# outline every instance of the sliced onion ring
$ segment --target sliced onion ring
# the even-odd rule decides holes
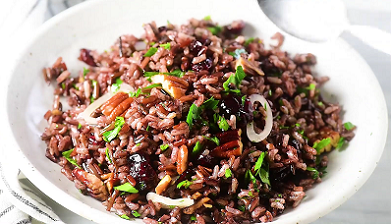
[[[247,126],[247,136],[251,142],[260,142],[265,139],[270,133],[272,129],[273,122],[273,118],[271,108],[267,101],[262,95],[258,94],[253,94],[248,97],[248,98],[252,104],[253,105],[256,101],[260,102],[262,106],[266,106],[265,111],[266,109],[266,113],[265,126],[262,132],[258,134],[255,131],[253,125],[254,127],[254,122],[249,123]]]
[[[189,198],[185,198],[171,199],[172,198],[162,196],[152,192],[150,192],[146,195],[146,199],[149,201],[150,200],[154,203],[161,203],[162,207],[164,208],[168,208],[171,206],[176,206],[182,208],[188,207],[194,204],[194,200]]]
[[[103,95],[97,99],[84,110],[83,112],[79,114],[77,118],[79,119],[83,119],[90,125],[97,125],[97,119],[90,116],[93,112],[114,95],[114,93],[110,90],[109,92]],[[120,92],[121,91],[127,93],[135,90],[134,89],[134,88],[128,84],[122,83],[120,86],[119,90],[116,92]]]

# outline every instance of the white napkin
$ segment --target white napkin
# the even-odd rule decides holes
[[[57,215],[53,211],[39,196],[42,192],[32,187],[31,183],[26,178],[20,171],[15,161],[11,158],[7,158],[7,151],[13,149],[6,149],[4,145],[0,145],[0,223],[11,224],[37,223],[37,221],[45,223],[63,223]],[[0,2],[0,48],[2,51],[0,61],[2,69],[7,65],[12,64],[15,57],[20,50],[24,43],[32,34],[35,29],[43,23],[45,19],[54,15],[74,4],[83,0],[67,0],[63,1],[57,0],[6,0]],[[4,97],[0,97],[1,101],[0,106],[5,107]],[[4,80],[0,73],[2,80],[1,85],[5,85]],[[4,90],[3,86],[0,86]]]

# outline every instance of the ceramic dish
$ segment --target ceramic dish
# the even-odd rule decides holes
[[[51,65],[58,56],[62,56],[66,62],[70,71],[74,73],[84,66],[76,59],[80,48],[96,49],[102,51],[111,45],[119,35],[128,33],[139,35],[143,32],[142,26],[144,22],[154,21],[162,25],[169,21],[175,24],[185,23],[190,17],[199,18],[209,15],[219,24],[226,24],[233,20],[242,19],[248,24],[245,31],[246,36],[262,38],[268,40],[278,29],[268,21],[259,8],[256,1],[206,1],[154,1],[150,0],[130,1],[115,0],[109,1],[97,0],[84,3],[65,11],[44,24],[29,42],[23,52],[16,58],[11,73],[5,75],[8,84],[4,94],[6,105],[2,118],[4,132],[2,139],[7,139],[6,146],[18,162],[23,173],[43,192],[65,207],[86,218],[99,223],[130,223],[104,210],[104,206],[97,201],[81,194],[67,178],[61,174],[59,166],[53,163],[45,157],[46,144],[39,139],[45,125],[43,116],[52,103],[52,88],[47,87],[41,73],[42,68]],[[338,101],[344,108],[343,120],[357,124],[356,136],[343,152],[333,151],[329,157],[328,174],[322,182],[307,192],[307,196],[297,208],[287,211],[282,215],[275,219],[274,223],[308,223],[328,213],[343,203],[357,191],[369,177],[382,154],[387,133],[387,114],[385,101],[380,87],[373,73],[363,59],[346,43],[340,39],[320,45],[306,43],[287,35],[282,49],[292,53],[313,53],[318,57],[318,63],[314,70],[319,74],[330,76],[330,80],[322,89],[323,94],[331,101]]]

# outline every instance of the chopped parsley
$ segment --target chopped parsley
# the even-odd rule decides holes
[[[267,103],[265,101],[264,108],[266,112],[267,110]]]
[[[173,209],[177,206],[174,205],[169,205],[169,209]]]
[[[347,122],[343,124],[345,128],[345,129],[349,131],[355,127],[356,126],[351,123],[351,122]]]
[[[154,55],[158,50],[157,48],[153,47],[149,48],[148,50],[144,55],[144,57],[150,57]]]
[[[77,167],[81,169],[81,167],[77,164],[76,160],[75,160],[70,156],[74,150],[74,148],[71,149],[66,151],[61,152],[63,153],[61,154],[72,164]]]
[[[66,84],[63,82],[61,85],[62,89],[65,89],[66,88]]]
[[[136,98],[140,96],[138,95],[140,95],[142,91],[141,88],[137,88],[139,89],[135,92],[129,92],[129,97],[136,97]]]
[[[218,147],[220,145],[220,141],[219,140],[216,136],[212,137],[203,136],[204,138],[208,140],[214,142]]]
[[[252,170],[247,170],[245,175],[245,179],[249,182],[253,182],[253,184],[256,184],[257,179],[255,178],[251,171]]]
[[[151,128],[149,125],[148,125],[146,129],[147,132],[149,132]]]
[[[116,81],[116,83],[112,84],[111,89],[113,93],[115,93],[120,89],[120,85],[124,82],[119,78],[117,78]]]
[[[80,128],[81,130],[82,126],[79,122],[78,127],[79,130]]]
[[[169,148],[169,145],[167,144],[164,144],[160,145],[161,152],[162,151],[164,151]]]
[[[319,173],[317,169],[311,167],[307,167],[307,171],[313,172],[313,176],[312,177],[313,179],[317,179],[319,177]]]
[[[149,45],[151,46],[155,45],[155,42],[150,42]]]
[[[134,217],[137,218],[141,216],[141,214],[134,210],[134,211],[131,212]]]
[[[170,43],[165,43],[167,44],[161,44],[158,46],[165,48],[163,49],[170,50],[171,48],[171,47]]]
[[[211,20],[211,16],[209,14],[207,17],[206,15],[203,19],[203,20],[208,21],[209,21]]]
[[[225,173],[225,177],[228,178],[232,176],[232,172],[229,168],[227,169],[226,169]]]
[[[296,127],[300,127],[301,125],[298,123],[295,124]]]
[[[103,139],[107,142],[109,142],[116,138],[118,134],[122,128],[125,123],[125,121],[123,117],[116,117],[114,125],[115,127],[114,129],[106,132],[101,135],[103,135]]]
[[[213,95],[212,97],[205,101],[204,102],[202,105],[203,108],[215,110],[216,109],[219,102],[219,100],[214,99]]]
[[[258,158],[254,167],[254,171],[256,171],[256,174],[254,175],[258,175],[263,183],[268,184],[270,187],[269,173],[269,169],[268,165],[264,159],[267,154],[267,152],[262,152],[259,158]],[[266,168],[262,168],[262,166],[266,166]]]
[[[235,51],[231,52],[229,52],[229,56],[230,55],[237,59],[241,57],[241,54],[247,54],[246,50],[244,49],[235,49]]]
[[[320,106],[324,106],[323,102],[319,101],[317,104]]]
[[[248,194],[250,197],[254,197],[253,193],[250,191],[249,190]]]
[[[128,182],[126,182],[126,183],[119,186],[114,187],[115,190],[117,190],[130,193],[138,193],[139,191]]]
[[[223,84],[224,90],[227,91],[232,91],[229,86],[230,83],[234,84],[236,88],[239,88],[239,86],[246,75],[244,71],[242,66],[238,66],[234,75],[231,75]]]
[[[161,74],[167,75],[174,76],[181,78],[185,75],[185,72],[184,72],[179,69],[177,69],[173,71],[168,73],[154,72],[146,72],[144,73],[144,77],[151,78],[151,77],[156,75]]]
[[[270,96],[272,96],[272,91],[273,90],[269,89],[268,94]]]
[[[317,152],[320,153],[320,150],[324,149],[325,147],[331,143],[331,138],[326,138],[324,139],[323,139],[319,142],[314,143],[313,148],[316,149]]]
[[[344,144],[345,138],[344,137],[340,137],[339,141],[338,141],[336,149],[340,151],[341,151]]]
[[[308,86],[310,87],[306,87],[307,90],[312,90],[316,88],[316,85],[313,83],[312,83]]]
[[[249,44],[255,40],[255,38],[251,38],[247,39],[244,43],[244,46],[248,46]]]
[[[106,156],[108,159],[111,164],[112,162],[111,158],[109,154],[109,150],[107,147],[105,150]]]
[[[207,28],[213,35],[217,35],[222,31],[222,27],[221,27],[217,25],[213,27],[207,27]]]
[[[190,185],[192,185],[192,181],[186,180],[185,180],[181,182],[177,185],[178,190],[179,189],[182,187],[186,188],[185,189],[189,188]]]
[[[214,122],[217,123],[219,128],[224,131],[227,131],[229,128],[230,127],[226,119],[218,114],[214,114]]]
[[[83,67],[83,76],[85,77],[90,71],[90,70]]]
[[[200,118],[201,108],[197,107],[198,106],[193,103],[190,108],[188,113],[186,121],[189,126],[190,130],[191,129],[194,121],[195,120]]]
[[[247,96],[245,95],[243,95],[241,99],[242,103],[242,105],[246,105],[245,104]]]
[[[143,88],[144,89],[151,89],[156,87],[160,87],[163,85],[159,83],[155,84],[152,84]]]
[[[196,143],[192,151],[193,156],[194,155],[198,154],[202,151],[203,147],[203,146],[200,142],[196,142]]]
[[[141,145],[141,142],[138,143],[134,145],[139,146]]]
[[[128,220],[130,220],[130,218],[125,214],[122,215],[118,217]]]
[[[196,221],[197,219],[195,215],[192,215],[190,218],[191,221]]]

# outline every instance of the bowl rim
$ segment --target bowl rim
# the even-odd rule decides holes
[[[89,220],[100,223],[108,223],[114,221],[118,222],[129,223],[129,221],[116,218],[111,214],[103,212],[84,203],[68,195],[51,182],[40,172],[34,167],[18,145],[11,131],[2,131],[5,137],[8,141],[4,145],[15,150],[9,151],[20,159],[20,169],[31,182],[45,194],[66,208],[83,217]],[[336,200],[329,204],[331,208],[317,213],[301,216],[296,216],[294,220],[286,220],[289,221],[295,221],[300,220],[300,223],[309,223],[325,215],[341,205],[351,197],[368,179],[376,167],[384,150],[387,137],[388,121],[386,102],[383,93],[374,73],[366,62],[357,51],[352,48],[349,44],[340,38],[334,43],[344,47],[355,57],[352,59],[363,65],[367,71],[366,74],[376,80],[377,89],[379,87],[382,96],[379,102],[385,110],[382,115],[385,119],[384,128],[385,126],[385,132],[379,142],[381,149],[375,162],[372,166],[368,166],[364,175],[351,183],[344,193],[345,197],[341,200]],[[21,56],[26,54],[31,46],[45,31],[49,30],[59,22],[74,14],[91,6],[91,5],[100,4],[106,0],[97,0],[93,1],[88,1],[81,3],[66,10],[53,17],[40,26],[29,41],[23,47],[10,67],[11,69],[5,76],[6,83],[7,85],[1,97],[3,97],[6,104],[8,97],[8,84],[16,67],[23,59]],[[6,113],[1,119],[6,125],[5,130],[11,130],[12,125],[8,121],[8,109],[6,105],[0,109]]]

